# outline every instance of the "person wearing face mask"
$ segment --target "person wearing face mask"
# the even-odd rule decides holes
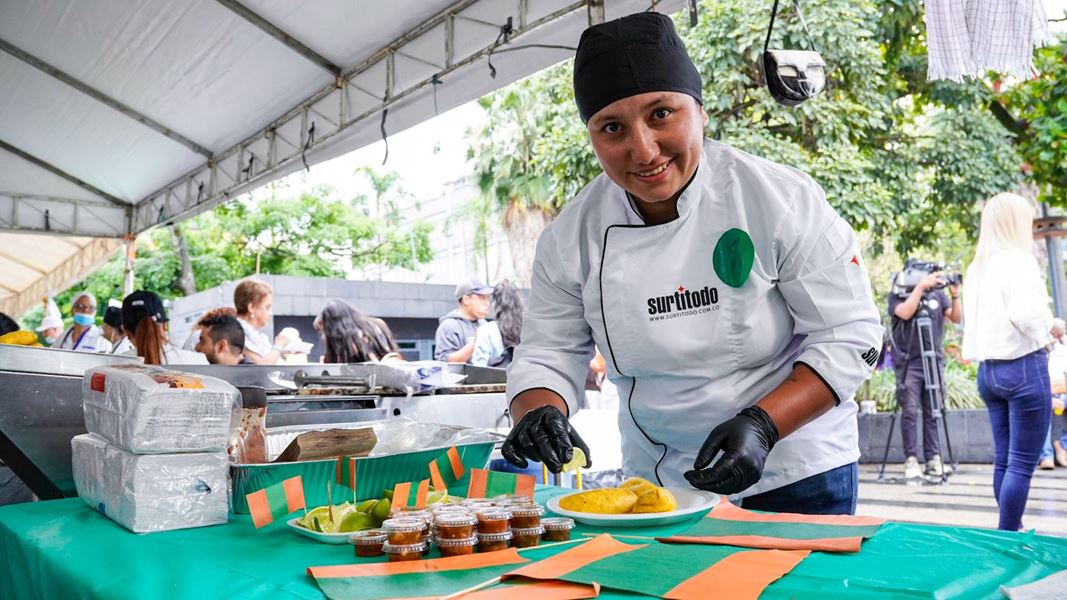
[[[72,303],[72,316],[74,324],[60,336],[58,343],[54,344],[55,348],[85,352],[93,352],[108,353],[112,347],[110,342],[104,337],[103,332],[95,323],[97,303],[94,295],[84,291],[74,296]]]
[[[64,331],[62,317],[56,314],[46,314],[39,326],[35,329],[41,336],[42,339],[47,346],[54,347],[60,339]]]
[[[236,288],[234,294],[234,302],[237,313],[237,318],[245,332],[245,341],[244,354],[256,364],[277,364],[290,340],[280,333],[271,344],[269,337],[261,331],[273,320],[272,306],[273,294],[272,289],[266,282],[251,278],[242,281]]]
[[[603,173],[566,206],[539,238],[521,341],[508,372],[507,395],[514,425],[501,450],[506,460],[521,468],[539,460],[555,473],[572,457],[574,447],[589,450],[568,419],[578,408],[595,345],[604,353],[610,380],[619,388],[623,471],[667,486],[700,488],[728,496],[748,509],[824,514],[855,512],[859,453],[854,393],[876,364],[883,331],[852,228],[830,207],[821,188],[806,174],[703,137],[708,117],[702,105],[701,79],[668,17],[647,11],[592,26],[581,35],[574,66],[575,99]]]

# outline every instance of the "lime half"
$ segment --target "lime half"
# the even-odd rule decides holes
[[[587,458],[583,450],[577,447],[572,447],[573,454],[572,459],[562,466],[562,472],[577,471],[580,469],[584,468],[587,462]]]

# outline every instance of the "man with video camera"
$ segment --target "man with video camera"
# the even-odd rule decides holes
[[[896,277],[889,299],[889,314],[891,318],[891,344],[896,380],[896,398],[901,410],[901,430],[905,460],[905,479],[918,479],[924,474],[917,457],[917,413],[921,401],[923,426],[923,445],[926,474],[939,477],[950,471],[950,467],[944,466],[940,456],[939,434],[930,395],[926,393],[919,331],[915,320],[925,311],[931,321],[931,336],[937,359],[943,398],[944,394],[944,351],[942,345],[944,319],[959,324],[962,320],[962,305],[960,299],[960,273],[946,273],[940,265],[921,262],[911,258],[905,263],[905,270]]]

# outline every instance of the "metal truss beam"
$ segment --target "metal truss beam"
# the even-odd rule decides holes
[[[335,78],[342,74],[342,68],[336,65],[252,10],[235,0],[216,0],[216,1],[254,26],[269,35],[326,71]]]
[[[0,38],[0,50],[1,50],[92,98],[169,138],[181,144],[187,148],[207,158],[211,158],[211,151],[160,123],[81,81],[61,70],[24,51],[5,41]]]
[[[20,314],[41,302],[41,298],[51,295],[76,283],[104,263],[122,247],[122,241],[115,239],[93,239],[83,246],[69,258],[58,265],[48,273],[26,288],[10,295],[0,295],[0,312],[13,315]]]
[[[117,207],[107,202],[81,200],[38,195],[31,195],[0,191],[0,230],[21,231],[100,237],[123,237],[126,231],[129,215],[133,211],[130,206]]]
[[[20,149],[0,139],[0,149],[15,155],[64,179],[102,198],[115,205],[128,208],[129,204],[116,197],[109,194],[69,174],[55,166]]]
[[[133,234],[204,211],[255,185],[265,183],[276,177],[275,173],[299,163],[305,153],[320,147],[339,134],[380,114],[384,110],[450,74],[487,57],[494,48],[497,34],[487,27],[483,28],[488,43],[476,50],[461,54],[456,39],[458,13],[475,4],[480,0],[460,0],[406,32],[339,77],[338,84],[326,86],[244,141],[219,153],[211,160],[148,196],[136,206],[128,234]],[[405,52],[404,47],[439,27],[444,31],[443,61],[415,60],[419,64],[442,62],[446,66],[402,90],[395,85],[397,56],[418,55],[415,51]],[[579,0],[531,21],[526,11],[529,2],[519,2],[520,14],[513,16],[518,24],[508,38],[514,40],[547,24],[586,8],[589,0]],[[375,103],[353,116],[349,115],[349,96],[353,92],[364,97],[372,97]],[[369,75],[376,66],[386,73],[380,84],[367,89],[367,83],[353,81],[361,75]]]

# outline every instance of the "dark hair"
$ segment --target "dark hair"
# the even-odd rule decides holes
[[[0,312],[0,335],[4,335],[21,329],[16,321],[4,313]]]
[[[240,323],[233,315],[220,314],[200,319],[197,324],[207,333],[213,344],[222,339],[226,340],[234,354],[242,354],[245,344],[245,333]]]
[[[103,319],[104,323],[116,329],[122,330],[122,313],[121,308],[113,306],[108,306],[105,310]]]
[[[162,364],[163,345],[166,341],[162,325],[157,323],[144,311],[140,309],[133,309],[137,312],[144,313],[138,316],[136,328],[132,333],[127,330],[127,334],[135,348],[138,356],[143,358],[145,364],[154,365]]]
[[[227,315],[233,317],[237,317],[237,311],[234,307],[224,306],[211,309],[202,314],[199,318],[195,326],[198,328],[203,326],[205,321],[214,317],[217,317],[221,315]]]
[[[376,324],[371,319],[343,300],[331,300],[324,308],[319,317],[321,322],[322,334],[326,346],[324,358],[325,363],[352,363],[379,360],[388,353],[397,351],[395,341],[391,341],[393,336],[383,321],[376,319],[381,324]]]
[[[525,302],[517,287],[507,279],[503,279],[494,286],[492,300],[498,326],[505,348],[509,350],[519,345],[520,341],[523,318],[525,310]]]

